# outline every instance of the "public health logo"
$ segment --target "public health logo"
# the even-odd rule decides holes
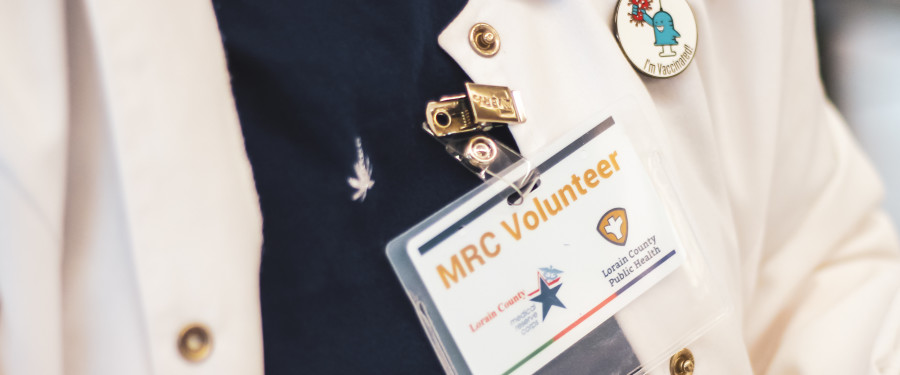
[[[615,245],[624,246],[627,240],[628,230],[628,222],[626,210],[623,208],[614,208],[605,213],[600,220],[597,226],[598,232],[607,240]]]

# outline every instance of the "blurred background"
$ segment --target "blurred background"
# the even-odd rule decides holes
[[[845,117],[851,128],[879,171],[886,186],[885,205],[897,228],[900,229],[900,138],[900,0],[815,0],[818,41],[823,80],[829,95]]]

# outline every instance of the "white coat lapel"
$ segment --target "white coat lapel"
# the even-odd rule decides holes
[[[175,345],[179,332],[187,323],[199,322],[209,326],[214,340],[214,353],[201,364],[207,373],[262,373],[262,348],[258,296],[258,274],[261,245],[261,219],[253,180],[231,94],[224,55],[212,6],[209,2],[87,0],[88,16],[94,28],[95,41],[113,136],[114,149],[122,182],[123,198],[148,334],[151,361],[157,373],[175,374],[196,371],[195,365],[181,358]]]

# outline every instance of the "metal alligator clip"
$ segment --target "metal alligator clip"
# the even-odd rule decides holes
[[[519,93],[506,87],[498,86],[481,85],[472,83],[465,83],[467,93],[443,97],[438,101],[429,102],[426,108],[426,122],[431,134],[439,137],[479,130],[487,131],[497,125],[516,124],[525,122],[525,118],[519,108],[521,104]]]
[[[535,188],[539,180],[539,173],[533,169],[530,162],[515,151],[487,133],[492,127],[525,122],[525,118],[520,109],[521,100],[517,92],[501,86],[491,86],[466,83],[467,94],[444,97],[437,101],[429,102],[426,109],[426,121],[423,125],[423,129],[444,145],[447,152],[483,180],[494,177],[508,184],[516,193],[508,200],[512,204],[520,204],[528,193]],[[523,176],[512,181],[508,180],[509,172],[516,176]]]

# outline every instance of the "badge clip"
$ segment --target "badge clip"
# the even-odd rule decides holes
[[[520,109],[521,99],[518,92],[502,86],[494,86],[466,83],[466,94],[462,94],[443,97],[438,101],[429,102],[426,108],[426,122],[429,132],[434,136],[439,137],[475,131],[487,131],[498,125],[517,124],[525,122],[525,118]]]
[[[522,123],[526,120],[521,110],[521,101],[518,92],[505,87],[466,83],[467,94],[443,97],[438,101],[429,102],[426,109],[426,121],[423,125],[423,129],[444,145],[447,152],[483,181],[496,177],[514,189],[516,193],[508,200],[512,204],[518,204],[524,201],[524,197],[539,184],[539,173],[533,169],[530,162],[515,151],[487,133],[493,126]],[[512,165],[523,165],[525,170],[523,177],[515,181],[508,181],[503,172]]]

